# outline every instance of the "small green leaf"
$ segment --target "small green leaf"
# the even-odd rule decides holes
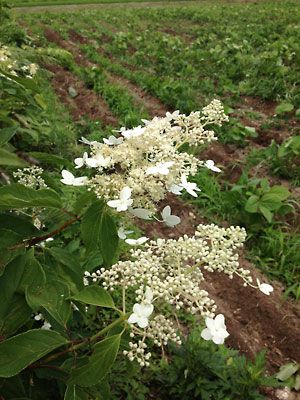
[[[269,223],[273,222],[272,221],[273,215],[271,211],[267,208],[261,205],[260,204],[258,208],[259,210]]]
[[[18,126],[14,126],[12,127],[0,129],[0,146],[2,146],[8,142],[16,133],[18,128]]]
[[[279,104],[275,109],[276,114],[281,114],[289,112],[293,110],[294,109],[294,105],[291,103],[285,102],[283,102]]]
[[[64,400],[87,400],[88,398],[87,394],[82,391],[84,390],[74,385],[70,385],[69,387],[68,385],[64,396]]]
[[[0,377],[5,377],[5,378],[13,376],[17,374],[29,365],[55,349],[69,342],[57,332],[38,329],[39,330],[30,330],[8,339],[0,343]]]
[[[72,296],[72,299],[75,300],[88,304],[104,307],[111,308],[115,308],[115,306],[113,300],[108,292],[104,289],[98,286],[94,285],[85,287],[81,292],[80,292],[74,296]]]
[[[293,375],[299,370],[299,365],[295,363],[288,363],[282,366],[281,366],[279,371],[276,375],[276,378],[281,381],[284,381],[288,379]]]
[[[250,213],[256,213],[258,211],[259,197],[255,195],[253,195],[249,197],[245,205],[245,210]]]
[[[113,364],[117,355],[119,348],[120,343],[121,335],[116,335],[108,337],[94,346],[93,354],[89,358],[89,360],[87,364],[81,367],[72,370],[70,380],[68,384],[72,385],[76,384],[83,387],[87,387],[92,386],[100,382],[106,376]]]

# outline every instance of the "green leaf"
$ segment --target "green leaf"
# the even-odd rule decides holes
[[[276,185],[271,187],[269,193],[267,194],[271,194],[275,196],[276,196],[282,201],[288,198],[291,194],[289,190],[286,187],[282,186]]]
[[[14,127],[5,128],[1,129],[0,132],[0,146],[2,146],[8,142],[16,133],[18,128],[18,126],[12,126]]]
[[[73,385],[76,384],[80,386],[86,387],[95,385],[99,382],[106,376],[113,364],[117,355],[119,348],[120,343],[121,335],[116,335],[108,337],[94,346],[94,350],[92,355],[90,356],[87,364],[81,367],[72,370],[69,385]]]
[[[295,363],[288,363],[282,366],[281,366],[279,371],[276,375],[276,378],[281,381],[284,381],[288,379],[293,375],[299,370],[299,365]]]
[[[18,248],[17,247],[14,251],[12,248],[13,246],[22,241],[22,236],[15,232],[11,230],[7,229],[0,229],[0,239],[1,237],[0,246],[0,276],[1,276],[5,269],[5,268],[9,262],[13,260],[17,255],[24,252],[24,249]]]
[[[61,208],[62,206],[61,199],[57,193],[50,189],[45,189],[35,190],[24,186],[19,184],[11,184],[0,188],[0,210],[19,209],[30,207],[48,207]]]
[[[279,104],[275,109],[276,114],[281,114],[289,112],[293,110],[294,109],[294,105],[291,103],[285,102],[283,102]]]
[[[87,394],[82,391],[84,390],[74,385],[70,385],[72,386],[67,386],[67,388],[64,396],[64,400],[86,400],[88,399]]]
[[[45,285],[46,281],[46,277],[43,268],[39,262],[34,256],[34,252],[33,249],[26,253],[26,257],[24,259],[24,272],[19,286],[19,290],[24,293],[30,285],[32,287],[37,291]]]
[[[259,197],[255,195],[253,195],[249,197],[245,205],[245,210],[250,213],[256,213],[258,211]]]
[[[62,167],[60,166],[71,167],[72,165],[72,163],[68,160],[56,155],[43,152],[30,152],[29,155],[34,158],[43,163],[47,164]]]
[[[5,378],[13,376],[17,374],[31,364],[55,349],[69,342],[66,339],[56,332],[52,331],[38,330],[30,330],[24,333],[20,334],[0,343],[0,377],[5,377]]]
[[[104,213],[101,224],[100,229],[100,248],[104,261],[107,265],[111,265],[115,257],[118,247],[119,238],[118,237],[117,230],[115,222],[112,217],[108,213]]]
[[[269,223],[273,222],[272,221],[273,215],[271,211],[267,208],[261,205],[260,204],[258,208],[259,210]]]
[[[37,287],[32,285],[27,288],[26,293],[26,298],[27,302],[32,309],[37,310],[41,307],[45,308],[47,311],[57,322],[65,327],[71,313],[71,307],[70,302],[66,300],[70,295],[69,289],[67,285],[62,282],[58,281],[51,281],[46,283],[43,287]]]
[[[81,229],[83,239],[89,252],[94,251],[99,248],[103,257],[104,261],[107,265],[111,264],[115,256],[118,246],[118,238],[116,226],[114,221],[104,208],[103,202],[98,200],[89,207],[82,218]]]
[[[15,292],[6,304],[6,313],[2,314],[0,318],[4,322],[1,324],[0,322],[0,334],[5,337],[9,336],[13,334],[29,320],[32,314],[32,310],[28,305],[25,299],[24,295],[19,294]]]
[[[25,167],[29,164],[20,158],[15,154],[9,151],[0,148],[0,165],[16,167]]]
[[[85,287],[81,292],[80,292],[74,296],[72,296],[72,299],[75,300],[88,304],[90,304],[103,307],[111,308],[115,308],[115,306],[113,300],[108,292],[104,289],[98,286],[94,285]]]
[[[300,108],[298,108],[295,113],[296,118],[298,118],[299,120],[300,116]]]

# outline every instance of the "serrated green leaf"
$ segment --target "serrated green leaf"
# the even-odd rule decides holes
[[[31,364],[55,349],[69,342],[66,339],[56,332],[43,330],[39,329],[40,330],[31,330],[8,339],[0,343],[0,357],[1,361],[0,366],[0,377],[11,377],[17,374]]]
[[[26,294],[26,298],[27,302],[32,309],[37,310],[41,307],[45,308],[45,309],[57,322],[65,327],[71,313],[71,307],[70,303],[67,299],[69,298],[70,294],[68,286],[62,282],[58,281],[49,281],[42,287],[33,286],[33,285],[27,287]]]
[[[88,286],[74,296],[72,296],[72,299],[75,300],[88,304],[104,307],[111,308],[115,308],[115,306],[113,300],[108,292],[104,289],[96,285],[91,285],[93,286]]]
[[[35,190],[24,186],[19,184],[12,184],[0,188],[0,210],[19,209],[31,207],[48,207],[61,208],[62,206],[61,199],[57,193],[50,189],[43,189]]]
[[[93,386],[100,382],[106,376],[113,364],[117,355],[119,348],[120,343],[121,335],[115,335],[107,338],[103,340],[95,345],[93,353],[89,358],[89,360],[87,364],[79,368],[72,370],[70,380],[68,383],[70,386],[76,384],[80,386],[85,387]]]

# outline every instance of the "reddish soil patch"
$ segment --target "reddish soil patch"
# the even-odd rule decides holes
[[[88,39],[83,36],[74,30],[72,29],[71,28],[68,32],[70,39],[75,42],[78,42],[82,44],[86,44],[88,43]]]
[[[125,88],[132,96],[138,105],[142,105],[148,112],[151,117],[165,115],[167,108],[156,98],[152,96],[148,93],[125,78],[111,74],[108,74],[108,77],[112,83],[115,83]],[[56,32],[46,27],[45,32],[45,36],[48,40],[53,42],[72,53],[76,61],[80,65],[86,66],[90,67],[95,65],[88,61],[85,56],[80,50],[76,44],[65,40]],[[87,43],[90,41],[79,34],[73,30],[69,30],[70,38],[76,42],[83,43]],[[110,36],[107,37],[111,40]]]
[[[84,67],[91,67],[94,65],[88,61],[85,56],[81,51],[76,45],[69,41],[64,40],[60,35],[60,34],[55,31],[54,31],[48,27],[47,26],[44,30],[44,34],[46,39],[50,42],[54,43],[58,46],[70,52],[73,56],[77,64]]]
[[[92,120],[99,120],[104,125],[110,125],[115,126],[118,124],[118,120],[113,116],[107,105],[101,97],[96,95],[93,91],[87,89],[82,81],[78,80],[73,74],[57,65],[47,65],[46,68],[53,73],[52,84],[61,101],[68,106],[75,121],[81,119],[82,117],[86,117]],[[70,87],[74,88],[78,94],[76,97],[70,97],[69,90]]]
[[[230,335],[226,343],[252,359],[259,350],[267,350],[267,362],[268,372],[273,373],[283,364],[291,360],[300,361],[300,327],[299,323],[300,311],[300,305],[290,300],[283,302],[282,298],[283,288],[280,283],[272,282],[275,290],[270,296],[266,296],[258,290],[243,286],[241,279],[236,277],[231,280],[225,275],[221,273],[205,273],[206,280],[201,286],[208,291],[217,304],[219,312],[225,315]],[[136,221],[149,238],[177,238],[185,234],[192,235],[197,225],[201,223],[205,223],[205,219],[198,215],[197,211],[174,196],[170,196],[164,203],[170,204],[174,214],[179,215],[183,221],[175,228],[169,228],[160,223],[148,223],[140,220]],[[266,278],[250,263],[241,254],[240,265],[250,270],[255,282],[258,277],[261,282],[267,282]]]

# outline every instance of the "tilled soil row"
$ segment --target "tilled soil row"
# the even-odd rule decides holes
[[[127,91],[132,97],[136,105],[144,108],[148,112],[151,117],[165,115],[167,109],[160,101],[139,87],[135,85],[127,79],[120,76],[117,76],[111,73],[107,73],[107,77],[110,82],[118,85],[126,89]],[[77,64],[86,67],[98,66],[90,62],[83,53],[73,41],[81,43],[88,43],[88,40],[74,30],[69,31],[72,41],[64,40],[58,33],[48,27],[43,30],[46,38],[46,39],[69,51],[74,57]]]

